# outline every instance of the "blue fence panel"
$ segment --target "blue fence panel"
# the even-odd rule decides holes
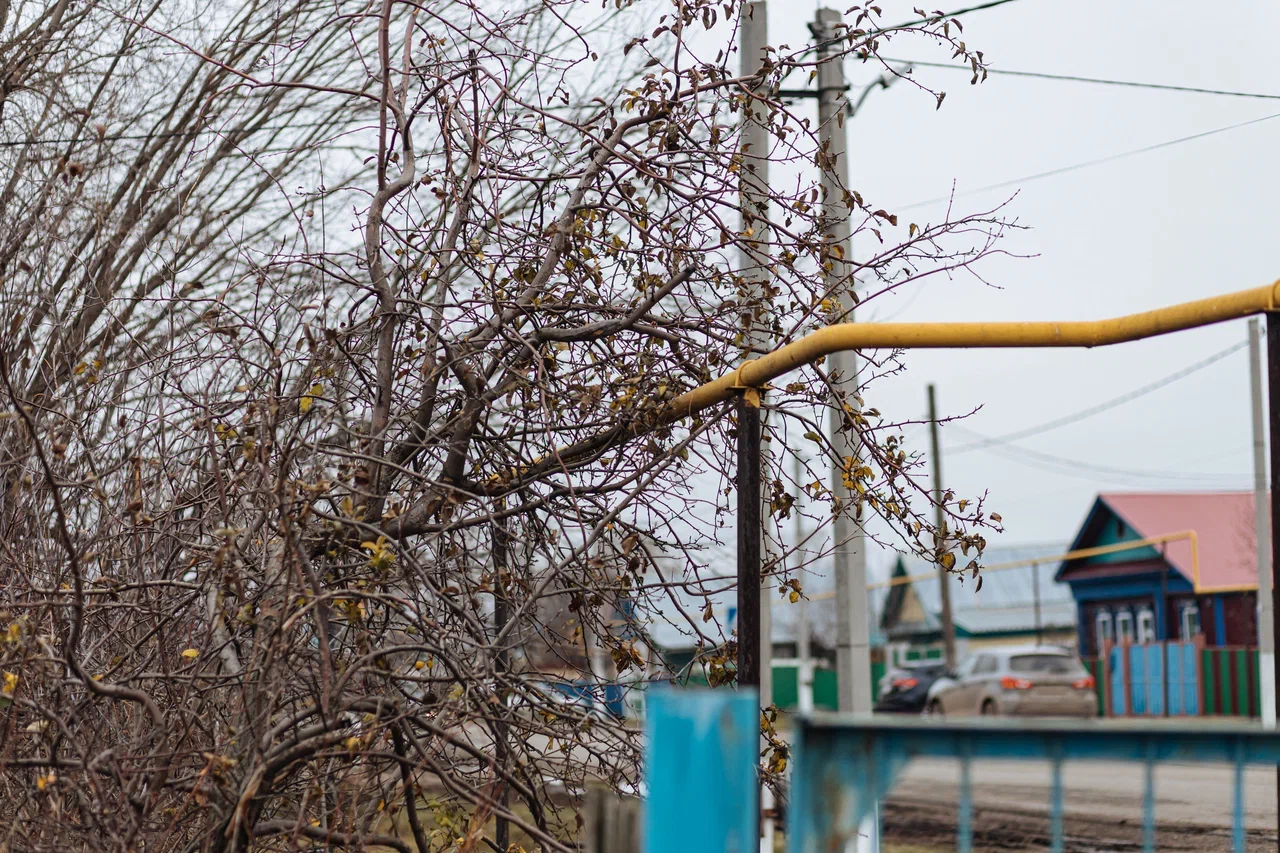
[[[1145,715],[1160,716],[1164,714],[1163,691],[1164,687],[1163,647],[1158,644],[1128,646],[1128,651],[1131,688],[1130,692],[1132,705],[1131,714],[1139,716]]]
[[[1145,663],[1145,658],[1142,646],[1128,646],[1123,648],[1127,657],[1130,685],[1129,691],[1131,704],[1130,714],[1139,716],[1149,714],[1148,700],[1147,677]]]
[[[1234,767],[1232,850],[1245,853],[1243,768],[1248,764],[1273,766],[1280,758],[1280,733],[1251,726],[1216,727],[1132,721],[1098,724],[1027,721],[1012,725],[1005,722],[939,723],[933,720],[880,721],[830,716],[800,721],[795,736],[791,802],[788,811],[790,853],[828,853],[847,850],[859,823],[892,788],[898,774],[910,759],[921,757],[953,758],[961,762],[957,851],[971,850],[972,806],[969,765],[977,759],[1024,759],[1048,762],[1050,774],[1050,850],[1065,850],[1063,766],[1070,761],[1097,760],[1133,762],[1145,767],[1142,800],[1142,850],[1157,850],[1156,804],[1154,794],[1155,765],[1162,762],[1224,762]]]
[[[1147,704],[1148,714],[1161,717],[1165,712],[1166,691],[1165,670],[1165,657],[1166,651],[1163,644],[1150,644],[1142,647],[1146,677]]]
[[[1182,643],[1170,643],[1167,647],[1168,711],[1170,715],[1179,716],[1187,714],[1186,707],[1186,699],[1183,689],[1183,674],[1184,666]]]
[[[1197,680],[1197,650],[1194,643],[1171,642],[1166,645],[1159,643],[1115,647],[1111,650],[1108,663],[1110,692],[1113,699],[1113,711],[1116,716],[1164,716],[1167,702],[1169,716],[1197,715],[1201,712],[1199,686]],[[1126,661],[1129,682],[1126,689],[1123,665]]]
[[[1043,721],[990,721],[884,720],[823,715],[799,719],[794,736],[788,839],[790,853],[829,853],[847,850],[855,839],[860,823],[891,790],[904,765],[916,757],[953,758],[961,763],[957,851],[972,850],[971,762],[989,759],[1024,759],[1048,762],[1050,774],[1050,850],[1064,851],[1064,765],[1075,760],[1132,762],[1143,765],[1142,850],[1155,852],[1158,841],[1154,790],[1155,766],[1163,762],[1225,763],[1233,767],[1232,851],[1245,853],[1244,767],[1280,765],[1280,732],[1247,725],[1205,727],[1186,722],[1118,721],[1098,724]],[[754,853],[758,849],[759,803],[759,707],[754,692],[654,690],[650,698],[646,747],[648,802],[645,811],[645,853]],[[1180,672],[1186,672],[1187,654],[1178,649]]]
[[[1169,692],[1169,711],[1171,715],[1199,715],[1199,692],[1196,677],[1196,659],[1197,651],[1194,643],[1171,643],[1168,648]]]
[[[646,751],[648,795],[644,820],[646,853],[756,853],[759,849],[759,798],[760,706],[755,691],[705,690],[676,690],[654,687],[647,698]]]
[[[1128,693],[1124,680],[1124,671],[1122,660],[1123,647],[1116,646],[1110,649],[1109,654],[1108,668],[1110,684],[1109,694],[1112,702],[1112,713],[1118,716],[1129,714],[1127,697]]]
[[[1201,696],[1198,667],[1200,659],[1200,649],[1193,643],[1184,643],[1181,652],[1183,677],[1182,682],[1183,702],[1187,715],[1199,715],[1203,713],[1201,706]]]

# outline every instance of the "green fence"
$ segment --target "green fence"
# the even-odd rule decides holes
[[[773,666],[773,700],[780,710],[794,710],[798,705],[798,666]],[[826,710],[838,710],[838,687],[836,670],[823,667],[814,669],[813,686],[814,708]],[[885,663],[873,661],[871,665],[871,687],[874,694],[885,671]]]
[[[1201,705],[1204,714],[1216,716],[1260,716],[1259,697],[1258,653],[1256,649],[1238,648],[1206,648],[1201,651]]]
[[[944,650],[940,647],[927,647],[925,648],[911,647],[904,652],[902,659],[907,662],[928,661],[941,661],[944,657]]]

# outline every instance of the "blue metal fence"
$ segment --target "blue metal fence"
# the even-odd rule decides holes
[[[960,766],[957,850],[966,853],[972,849],[971,762],[980,759],[1020,759],[1048,761],[1051,769],[1049,804],[1051,851],[1064,851],[1063,765],[1069,761],[1096,760],[1135,762],[1144,766],[1142,850],[1155,851],[1155,769],[1160,762],[1220,762],[1234,767],[1232,850],[1244,853],[1244,768],[1248,765],[1280,765],[1280,733],[1249,724],[1198,726],[1185,721],[1162,725],[1125,721],[1062,723],[1050,721],[947,721],[881,718],[863,719],[823,715],[798,721],[794,731],[791,786],[786,820],[790,853],[840,853],[852,848],[861,822],[892,789],[899,774],[913,757],[956,758]],[[682,850],[703,853],[743,853],[757,848],[747,840],[757,829],[758,708],[753,694],[723,691],[685,692],[652,697],[649,716],[648,771],[649,804],[646,813],[646,852]]]
[[[760,736],[760,708],[755,692],[679,690],[654,686],[647,698],[646,721],[647,748],[646,767],[648,794],[645,810],[645,852],[653,853],[758,853],[759,803],[758,761]]]

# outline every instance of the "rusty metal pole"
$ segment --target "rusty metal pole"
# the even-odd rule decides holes
[[[737,471],[736,475],[737,509],[737,680],[739,687],[759,687],[761,679],[761,622],[759,617],[761,601],[761,541],[762,519],[760,410],[744,393],[737,402]]]
[[[748,393],[743,393],[737,401],[737,465],[736,480],[737,502],[737,649],[736,662],[738,687],[760,689],[762,663],[762,621],[760,617],[762,600],[762,553],[761,425],[758,399],[748,399]],[[771,824],[757,809],[757,835],[762,850],[766,842],[772,844]],[[767,807],[768,787],[763,787],[761,804]]]

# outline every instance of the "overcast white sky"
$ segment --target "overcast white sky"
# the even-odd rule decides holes
[[[996,290],[966,279],[937,280],[919,293],[888,297],[861,319],[934,320],[1093,319],[1258,286],[1280,278],[1275,236],[1280,189],[1280,118],[1065,175],[957,199],[960,212],[993,205],[1019,191],[1008,211],[1031,230],[1009,237],[1005,247],[1035,257],[994,259],[981,268]],[[863,111],[849,124],[852,180],[862,194],[893,211],[916,202],[977,188],[1280,112],[1280,102],[998,76],[972,87],[964,73],[918,67],[916,76],[948,94],[943,108],[904,84],[870,94]],[[1066,541],[1071,537],[1097,491],[1251,488],[1247,350],[1241,350],[1177,383],[1095,417],[1017,442],[1015,446],[1073,461],[1051,465],[1010,450],[953,452],[976,439],[957,425],[943,430],[944,480],[959,493],[990,492],[990,506],[1005,517],[1006,542]],[[1259,3],[1125,2],[1022,0],[964,16],[966,41],[998,68],[1280,94],[1280,73],[1273,40],[1280,27],[1280,6]],[[997,436],[1064,416],[1143,386],[1246,339],[1244,321],[1098,351],[1028,351],[910,352],[904,376],[877,382],[869,403],[896,417],[924,414],[926,382],[937,383],[942,415],[982,408],[962,427]],[[775,0],[769,7],[770,42],[803,45],[817,2]],[[946,60],[935,51],[909,50],[905,42],[886,53],[903,59]],[[885,22],[911,18],[910,3],[885,2]],[[939,218],[940,206],[913,208],[913,222]],[[877,75],[851,63],[847,70],[855,85]],[[1097,468],[1135,469],[1165,476],[1124,476]],[[909,436],[923,450],[927,432]]]

